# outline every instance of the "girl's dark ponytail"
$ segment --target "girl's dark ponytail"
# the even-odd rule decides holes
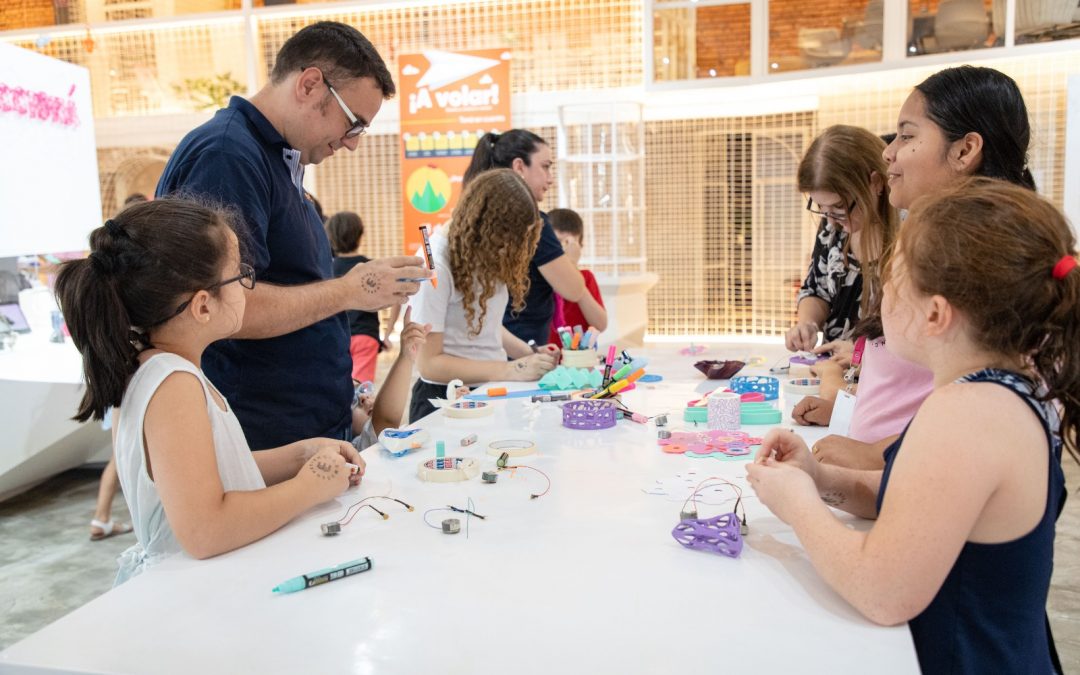
[[[102,419],[107,408],[120,405],[125,388],[138,367],[137,358],[138,351],[131,341],[131,321],[122,299],[117,291],[116,262],[101,251],[95,251],[89,258],[64,263],[55,282],[55,292],[73,341],[82,354],[86,389],[74,419],[81,422],[91,419]]]
[[[90,234],[90,257],[63,263],[56,278],[55,293],[74,343],[82,354],[86,389],[74,420],[102,419],[107,409],[120,405],[124,392],[138,367],[138,353],[150,344],[147,330],[170,318],[186,295],[211,286],[219,280],[228,254],[228,231],[233,219],[227,212],[185,199],[169,198],[131,205]]]

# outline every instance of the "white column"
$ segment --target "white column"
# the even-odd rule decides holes
[[[1063,205],[1065,214],[1069,219],[1075,234],[1080,237],[1080,75],[1070,75],[1067,85],[1067,106],[1066,110],[1065,159],[1063,182],[1064,188]]]

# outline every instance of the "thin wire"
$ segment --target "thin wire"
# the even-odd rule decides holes
[[[551,485],[551,480],[549,476],[538,468],[527,465],[512,465],[504,467],[505,470],[515,470],[520,468],[529,469],[535,471],[543,476],[547,482],[547,486],[543,492],[529,495],[531,499],[537,499],[545,495],[550,491]]]
[[[361,499],[354,503],[348,506],[344,514],[337,522],[343,526],[348,525],[355,516],[366,506],[372,509],[381,515],[385,519],[389,519],[386,514],[372,505],[365,503],[370,500],[377,499],[385,499],[397,502],[411,511],[415,510],[412,506],[401,500],[387,495],[373,495]],[[351,510],[356,509],[354,512]]]
[[[428,520],[428,514],[433,512],[440,511],[452,511],[451,509],[444,507],[440,508],[436,508],[430,509],[424,512],[423,517],[425,524],[432,528],[441,530],[442,529],[441,525],[432,525]]]
[[[469,527],[472,513],[471,512],[475,510],[475,504],[471,498],[467,498],[466,507],[466,538],[469,539]]]
[[[692,503],[696,512],[698,503],[697,499],[698,493],[710,483],[718,481],[722,485],[728,486],[737,494],[736,503],[734,509],[737,518],[742,502],[742,490],[740,486],[722,477],[717,476],[713,476],[702,480],[690,495],[685,500],[681,510],[685,513],[687,504]],[[745,508],[743,507],[743,512],[742,519],[745,520]]]
[[[383,517],[384,521],[390,517],[386,513],[381,511],[372,505],[370,504],[361,504],[353,513],[347,520],[341,521],[337,521],[343,526],[348,525],[356,514],[357,514],[365,507],[370,508]]]

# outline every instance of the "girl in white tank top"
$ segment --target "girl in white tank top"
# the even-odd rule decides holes
[[[90,234],[91,257],[63,264],[55,289],[74,343],[83,355],[86,390],[75,420],[101,419],[108,407],[116,407],[114,444],[118,473],[139,542],[122,555],[116,583],[121,583],[170,555],[185,553],[200,559],[239,548],[276,530],[298,514],[337,495],[360,480],[365,464],[350,442],[328,439],[308,439],[253,454],[226,399],[212,386],[198,366],[205,346],[235,334],[242,326],[247,293],[255,287],[254,269],[240,262],[239,245],[228,214],[187,200],[167,198],[131,206]]]

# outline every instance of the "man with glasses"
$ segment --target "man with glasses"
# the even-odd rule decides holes
[[[237,210],[247,228],[241,245],[259,283],[249,291],[243,327],[235,338],[212,345],[205,353],[202,369],[233,406],[252,449],[275,447],[308,437],[351,438],[351,405],[353,394],[346,309],[373,311],[405,301],[419,289],[416,280],[430,276],[417,257],[393,257],[358,265],[338,280],[332,277],[330,248],[321,220],[302,189],[304,166],[318,163],[343,149],[352,151],[395,86],[385,64],[371,43],[353,27],[335,22],[321,22],[305,27],[286,41],[277,55],[269,83],[248,100],[236,96],[208,122],[190,132],[173,152],[158,185],[156,195],[185,194],[207,197]]]

